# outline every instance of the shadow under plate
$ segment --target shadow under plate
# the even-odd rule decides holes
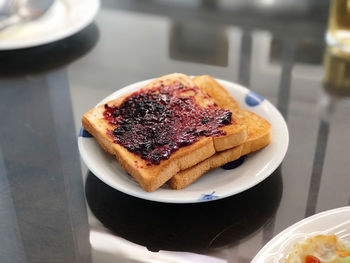
[[[0,77],[4,77],[19,76],[29,74],[37,74],[58,68],[69,64],[86,54],[95,46],[99,38],[99,30],[95,23],[92,23],[72,36],[47,44],[29,48],[13,50],[0,51]]]
[[[279,205],[283,188],[280,167],[270,177],[254,187],[242,193],[226,198],[209,202],[189,204],[174,204],[154,202],[137,198],[123,193],[107,185],[90,172],[88,174],[85,187],[87,202],[92,212],[103,225],[117,235],[130,241],[144,246],[152,251],[167,250],[199,252],[203,250],[213,249],[235,243],[256,231],[268,222],[274,215]]]

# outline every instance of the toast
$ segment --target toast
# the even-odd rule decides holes
[[[245,155],[251,152],[256,151],[264,147],[270,143],[271,124],[266,120],[260,116],[254,113],[240,108],[239,103],[229,94],[227,90],[220,85],[215,79],[207,75],[199,76],[193,78],[194,85],[200,86],[202,90],[211,96],[216,98],[218,106],[224,108],[228,109],[233,112],[235,116],[239,118],[241,123],[247,127],[248,136],[243,146],[241,155]]]
[[[193,79],[194,83],[211,96],[218,97],[217,102],[220,107],[226,108],[233,112],[240,120],[242,124],[246,125],[248,134],[248,138],[243,144],[224,151],[215,153],[214,155],[192,167],[179,172],[168,181],[169,186],[173,189],[181,189],[187,186],[199,178],[204,174],[211,169],[219,167],[227,163],[238,159],[242,156],[261,149],[270,143],[270,133],[271,127],[270,123],[258,115],[249,111],[241,109],[237,101],[213,78],[205,75],[206,76],[198,76]],[[225,96],[216,96],[217,93],[223,94]]]
[[[218,151],[223,151],[242,144],[246,141],[247,135],[246,127],[235,114],[218,106],[220,99],[209,95],[195,85],[191,78],[183,74],[176,73],[164,76],[152,81],[138,91],[118,98],[108,102],[104,105],[100,105],[92,109],[83,115],[82,122],[84,129],[91,133],[104,150],[115,156],[119,163],[140,185],[146,192],[152,192],[168,181],[172,177],[180,171],[192,167],[213,155]],[[170,117],[173,111],[165,107],[168,102],[172,97],[167,97],[161,92],[168,88],[175,99],[172,105],[179,105],[175,110],[187,111],[197,113],[186,106],[186,101],[194,101],[194,110],[198,105],[203,109],[214,114],[220,113],[219,120],[224,124],[214,129],[214,134],[210,134],[205,130],[196,130],[190,129],[196,118],[187,117],[188,123],[180,121],[176,123],[176,131],[186,131],[184,140],[175,142],[171,140],[173,121]],[[130,130],[130,125],[115,120],[122,109],[131,116],[135,115],[135,119],[127,118],[138,130]],[[141,108],[141,102],[132,99],[145,98],[151,100],[151,104]],[[157,117],[157,125],[144,126],[139,123],[151,122],[153,117]],[[201,117],[201,123],[207,125],[207,119]],[[153,104],[155,96],[159,100],[157,105]],[[156,149],[151,143],[158,144],[163,143]],[[147,159],[148,154],[153,154],[151,159]],[[151,115],[152,111],[156,111],[158,115]],[[188,143],[195,136],[199,138]],[[160,121],[164,114],[164,122]],[[160,105],[160,99],[165,106]],[[135,124],[134,119],[140,122]],[[208,127],[213,123],[208,122]],[[170,145],[173,151],[169,150]],[[142,118],[138,115],[142,114]]]

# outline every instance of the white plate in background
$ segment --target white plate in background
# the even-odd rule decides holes
[[[343,207],[334,209],[319,213],[304,219],[289,227],[283,231],[266,244],[258,253],[250,263],[283,263],[288,254],[292,251],[294,244],[314,235],[321,234],[329,235],[334,234],[341,239],[350,242],[350,206]]]
[[[79,31],[92,22],[99,8],[100,4],[100,0],[56,0],[45,14],[36,20],[11,26],[1,31],[0,32],[0,50],[8,50],[32,47],[50,43],[67,37]]]
[[[254,186],[266,178],[280,165],[287,151],[289,140],[289,136],[287,126],[282,116],[276,108],[268,101],[259,95],[251,91],[246,88],[228,81],[218,80],[230,93],[239,103],[242,108],[247,109],[256,113],[268,120],[271,124],[271,143],[263,149],[255,153],[249,154],[241,166],[231,170],[225,170],[221,168],[213,169],[186,188],[179,190],[173,190],[165,185],[151,193],[145,192],[132,177],[127,174],[114,157],[106,153],[99,145],[95,139],[85,132],[81,131],[78,140],[79,150],[82,158],[91,172],[107,184],[116,189],[127,194],[141,198],[154,201],[173,203],[193,203],[214,200],[230,196],[241,192]],[[132,84],[113,93],[98,104],[99,105],[120,96],[137,90],[149,82],[149,80]]]

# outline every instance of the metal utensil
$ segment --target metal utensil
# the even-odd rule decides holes
[[[42,16],[50,7],[53,4],[54,0],[23,0],[21,1],[17,0],[18,3],[17,10],[14,14],[0,21],[0,30],[2,30],[12,25],[13,25],[34,20]]]

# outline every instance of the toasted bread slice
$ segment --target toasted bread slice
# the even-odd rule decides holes
[[[112,125],[105,119],[103,114],[105,110],[104,105],[100,105],[83,114],[82,121],[83,127],[92,134],[105,151],[115,156],[120,164],[141,186],[145,191],[152,192],[162,185],[178,172],[193,166],[213,155],[216,151],[225,150],[242,144],[246,140],[247,136],[246,126],[240,123],[240,119],[233,114],[231,118],[231,124],[218,128],[224,130],[226,134],[215,137],[209,137],[201,136],[199,140],[190,145],[181,148],[171,154],[169,159],[161,160],[159,164],[152,164],[148,161],[143,159],[138,155],[131,152],[121,145],[114,142],[113,136],[108,136],[108,131],[111,131],[118,126]],[[196,103],[204,107],[218,105],[217,98],[208,95],[200,89],[199,93],[192,80],[184,74],[175,73],[156,79],[141,89],[145,91],[161,85],[169,86],[179,83],[186,87],[185,91],[180,94],[184,96],[194,97]],[[112,106],[120,106],[129,94],[106,103]]]
[[[197,76],[193,78],[193,82],[198,86],[205,92],[216,99],[218,106],[223,108],[228,109],[232,112],[239,118],[241,123],[247,126],[248,137],[244,144],[242,151],[242,155],[245,155],[251,152],[257,151],[270,143],[270,137],[271,127],[270,123],[257,114],[241,109],[238,102],[229,94],[227,90],[220,85],[215,79],[207,75]]]
[[[242,123],[246,124],[248,133],[248,139],[244,142],[242,151],[241,155],[243,156],[261,149],[269,144],[271,140],[271,124],[266,120],[260,116],[252,112],[244,110],[239,110],[234,112],[240,119]]]
[[[242,124],[247,125],[248,136],[247,140],[243,144],[224,151],[215,153],[214,155],[192,167],[179,172],[168,181],[169,186],[173,189],[181,189],[187,186],[199,178],[204,174],[211,169],[219,167],[227,163],[238,159],[242,156],[260,149],[266,146],[270,143],[270,133],[271,127],[270,123],[258,115],[249,111],[244,110],[240,108],[238,102],[233,98],[230,95],[216,80],[209,76],[198,76],[193,79],[196,85],[200,86],[202,90],[215,97],[219,97],[218,104],[221,107],[229,109],[238,116]],[[217,91],[226,96],[216,96]]]
[[[212,97],[214,97],[218,105],[223,108],[228,109],[231,111],[235,111],[240,108],[239,104],[230,94],[227,90],[218,83],[215,79],[208,75],[202,75],[200,76],[196,76],[192,79],[195,85],[201,88],[204,92],[208,94]]]

